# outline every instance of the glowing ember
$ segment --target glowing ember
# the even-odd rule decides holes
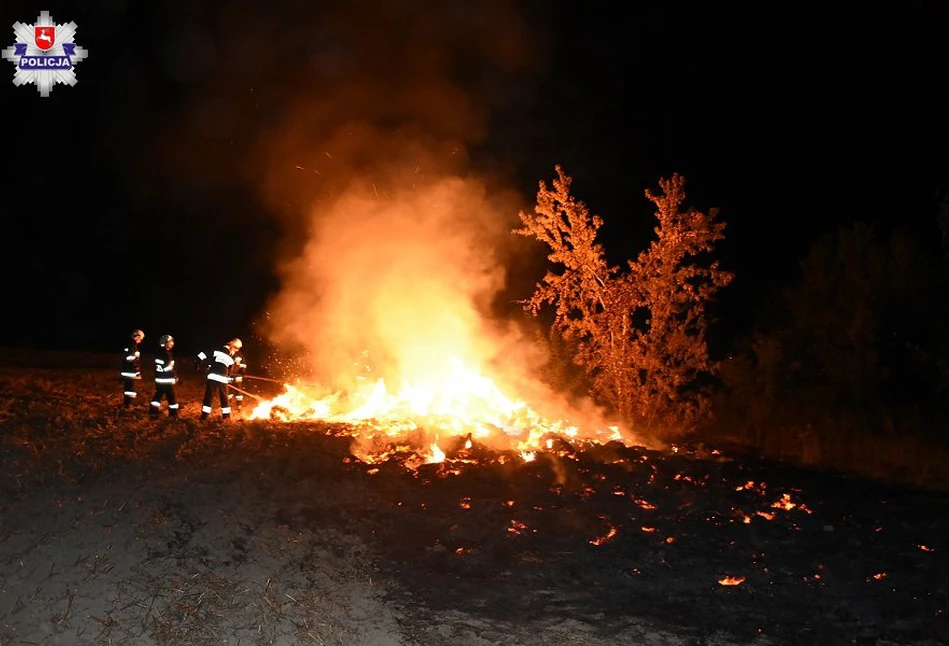
[[[782,495],[781,499],[771,504],[772,508],[782,509],[790,511],[796,507],[796,503],[792,502],[789,494],[786,493]]]
[[[731,576],[725,576],[717,582],[723,586],[736,586],[741,584],[747,579],[743,576],[739,576],[735,577]]]
[[[737,486],[735,491],[740,491],[745,490],[753,492],[763,496],[766,492],[767,484],[763,482],[757,483],[754,481],[749,480],[742,485]]]
[[[589,541],[589,544],[596,546],[602,545],[609,541],[616,536],[617,532],[616,527],[611,527],[608,532],[604,535],[596,538]]]
[[[514,534],[520,534],[526,530],[527,530],[527,525],[519,521],[512,519],[507,529],[508,532]]]

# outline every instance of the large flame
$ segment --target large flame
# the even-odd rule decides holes
[[[297,258],[285,266],[284,287],[269,311],[269,336],[279,345],[308,349],[313,359],[305,374],[272,400],[261,402],[252,412],[253,419],[322,420],[352,424],[359,444],[353,453],[368,460],[380,449],[379,438],[412,447],[430,461],[439,461],[455,437],[468,437],[491,449],[520,451],[527,460],[533,451],[546,448],[552,434],[574,441],[586,439],[598,442],[631,439],[591,405],[581,411],[536,376],[546,358],[519,326],[490,313],[506,282],[505,260],[511,258],[511,218],[518,211],[507,196],[502,199],[479,181],[454,177],[424,180],[415,174],[402,188],[380,191],[376,185],[354,182],[346,194],[313,208],[310,235]]]
[[[359,386],[352,393],[334,392],[322,397],[312,394],[315,385],[285,384],[283,393],[256,406],[251,413],[251,419],[304,420],[321,420],[352,425],[375,441],[380,433],[399,440],[420,430],[436,438],[428,447],[427,463],[442,461],[445,455],[438,442],[459,437],[477,441],[492,448],[517,450],[528,460],[534,450],[549,448],[552,434],[568,440],[578,439],[600,442],[625,440],[619,428],[614,425],[583,429],[564,419],[546,419],[524,401],[506,396],[493,380],[467,366],[457,357],[447,357],[443,366],[436,366],[406,383],[395,392],[390,392],[384,379],[363,378]],[[375,459],[367,452],[359,457],[371,461]]]

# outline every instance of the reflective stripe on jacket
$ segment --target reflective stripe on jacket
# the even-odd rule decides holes
[[[234,359],[228,350],[228,346],[224,346],[224,350],[216,350],[213,352],[211,365],[206,379],[223,383],[229,382],[231,368],[234,364]],[[209,357],[202,351],[198,356],[199,360],[204,361]]]
[[[162,347],[155,359],[155,378],[156,384],[174,384],[178,378],[175,369],[175,361],[172,352]]]
[[[120,371],[121,376],[125,378],[141,378],[140,356],[141,357],[139,345],[134,342],[122,350],[124,353]]]

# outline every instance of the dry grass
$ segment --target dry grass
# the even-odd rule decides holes
[[[209,489],[228,489],[228,481],[239,482],[247,458],[281,451],[294,432],[275,438],[271,429],[242,428],[240,421],[198,423],[203,383],[195,376],[178,388],[182,419],[150,419],[147,414],[151,385],[140,386],[135,411],[120,410],[121,385],[111,370],[27,369],[0,367],[0,511],[26,500],[50,510],[52,530],[33,536],[0,522],[0,564],[22,572],[49,553],[49,571],[31,572],[31,578],[45,582],[0,605],[0,642],[17,627],[9,623],[13,618],[34,617],[40,633],[95,645],[137,643],[183,646],[221,644],[222,634],[241,644],[318,644],[339,646],[363,643],[368,622],[357,627],[349,614],[356,603],[377,609],[365,562],[333,556],[350,538],[330,533],[302,535],[283,526],[250,526],[247,564],[216,567],[195,543],[198,521],[182,517],[182,503],[169,500],[176,492],[187,501],[190,491],[177,489],[193,474],[210,473]],[[89,525],[105,539],[93,553],[78,553],[66,564],[57,557],[76,550],[60,547],[76,531],[90,532]],[[151,500],[151,493],[135,492],[136,483],[164,478],[171,488],[165,499]],[[230,518],[220,532],[242,534],[235,525],[261,522],[250,513],[247,518]],[[123,542],[124,562],[116,563],[113,546]],[[128,548],[146,551],[138,561],[129,560]],[[109,498],[87,501],[89,489]]]
[[[192,439],[199,410],[198,383],[186,384],[178,391],[186,403],[182,407],[183,420],[177,423],[170,419],[150,420],[146,414],[152,387],[147,382],[141,386],[135,408],[129,411],[121,410],[121,386],[113,373],[107,371],[73,370],[29,370],[0,368],[0,417],[4,422],[0,438],[4,458],[2,487],[21,489],[31,483],[41,484],[50,477],[64,477],[80,483],[111,465],[142,461],[161,456],[162,452],[177,451],[181,444]],[[209,425],[198,439],[214,451],[216,442],[227,442],[228,435]]]
[[[748,614],[783,611],[805,619],[833,595],[868,602],[852,587],[823,591],[797,586],[793,595],[775,584],[743,606],[721,607],[750,597],[720,594],[716,563],[746,563],[744,533],[711,512],[739,497],[728,475],[714,494],[706,494],[704,475],[721,472],[718,460],[687,464],[685,456],[649,457],[656,470],[615,467],[613,457],[587,474],[665,498],[654,512],[629,511],[613,491],[592,497],[600,480],[578,479],[575,493],[539,461],[515,473],[499,463],[471,473],[464,481],[430,470],[413,476],[393,467],[372,476],[355,464],[343,429],[316,424],[198,421],[203,382],[192,374],[179,389],[182,420],[148,419],[148,386],[133,413],[119,411],[121,388],[112,370],[0,369],[0,644],[171,646],[204,645],[460,646],[653,644],[661,646],[744,644],[658,628],[634,615],[645,604],[688,594],[696,613],[715,614],[707,626],[740,625]],[[526,503],[516,516],[531,515],[540,533],[513,538],[506,529],[508,510],[489,503],[460,511],[457,498],[481,491],[485,502],[510,501],[508,485],[519,487]],[[589,547],[586,524],[602,535],[601,510],[636,530],[621,552]],[[798,550],[805,534],[829,540],[826,524],[784,534],[775,523],[762,551]],[[674,543],[650,548],[635,516],[661,512],[668,530],[682,537]],[[489,596],[525,604],[532,618],[512,622],[483,610]],[[853,571],[855,560],[886,536],[871,535],[828,567]],[[914,567],[942,554],[900,544],[899,558]],[[451,539],[480,546],[479,551],[451,562]],[[655,580],[624,575],[632,557],[642,568],[657,567]],[[628,609],[615,593],[617,581],[640,592]],[[380,567],[381,544],[392,544],[388,567]],[[600,606],[573,608],[589,592]],[[511,570],[527,570],[528,577],[512,587]],[[572,479],[593,462],[570,462]],[[846,536],[851,522],[836,521],[834,535]],[[425,605],[427,592],[452,605]],[[604,603],[624,606],[601,616]],[[687,465],[696,479],[678,480]],[[406,582],[415,579],[425,584],[410,589]]]
[[[362,540],[345,532],[346,521],[367,495],[349,485],[327,488],[318,475],[347,462],[349,439],[329,428],[260,422],[198,422],[203,384],[196,374],[178,388],[182,419],[148,419],[149,385],[140,388],[136,411],[120,411],[121,386],[112,370],[58,368],[26,369],[0,366],[0,581],[13,597],[0,600],[0,643],[31,644],[201,646],[214,644],[340,646],[469,645],[550,643],[550,635],[525,626],[484,626],[478,631],[497,638],[477,637],[464,612],[444,623],[434,618],[415,636],[402,634],[398,611],[382,602],[393,583],[373,578],[372,563]],[[320,496],[323,513],[339,514],[336,527],[292,528],[274,516],[273,492],[286,496],[288,482],[296,483],[292,498]],[[599,641],[564,636],[555,643],[602,645]],[[255,469],[265,460],[267,470]]]

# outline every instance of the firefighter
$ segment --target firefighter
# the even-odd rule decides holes
[[[242,389],[228,394],[229,399],[233,399],[235,408],[237,412],[241,412],[244,399],[243,390],[243,380],[247,367],[244,356],[239,348],[234,356],[234,363],[231,369],[230,383],[235,384],[236,388]]]
[[[175,391],[175,385],[178,381],[173,350],[175,342],[173,336],[165,334],[159,340],[160,348],[155,359],[155,381],[156,389],[149,408],[149,416],[154,419],[158,418],[161,412],[162,399],[166,398],[168,402],[168,413],[171,418],[178,418],[179,407]]]
[[[141,360],[140,345],[145,337],[144,332],[140,329],[136,329],[131,332],[129,344],[125,347],[120,370],[120,374],[123,384],[124,391],[123,408],[128,409],[137,396],[136,381],[141,379]]]
[[[241,350],[243,344],[239,338],[234,338],[224,345],[222,349],[215,350],[210,357],[202,351],[197,355],[201,364],[210,364],[207,371],[205,391],[200,419],[205,420],[211,415],[214,395],[217,394],[221,407],[222,420],[230,419],[231,410],[228,399],[230,378],[235,354]]]

